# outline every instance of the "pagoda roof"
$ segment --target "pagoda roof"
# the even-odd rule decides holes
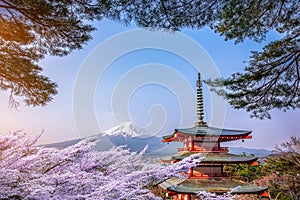
[[[166,162],[172,161],[175,160],[181,160],[188,157],[193,154],[197,154],[201,156],[199,157],[203,157],[203,160],[201,160],[201,163],[248,163],[256,161],[258,158],[256,157],[231,154],[224,152],[206,152],[202,153],[196,152],[181,152],[179,153],[174,155],[161,157],[161,161]]]
[[[174,139],[178,133],[181,134],[190,136],[203,137],[217,137],[224,138],[223,142],[224,141],[226,141],[226,137],[228,141],[236,139],[240,139],[247,138],[247,136],[251,134],[252,131],[246,130],[223,129],[221,128],[211,127],[206,125],[196,125],[190,128],[179,129],[175,129],[174,133],[170,135],[164,136],[163,137],[163,142],[177,141]]]
[[[182,194],[196,194],[202,191],[210,192],[214,193],[221,194],[232,191],[231,193],[234,194],[257,194],[262,193],[268,189],[267,187],[257,186],[244,183],[224,178],[217,178],[199,179],[187,178],[189,179],[182,180],[176,177],[171,177],[173,178],[168,179],[160,184],[158,185],[164,190]]]

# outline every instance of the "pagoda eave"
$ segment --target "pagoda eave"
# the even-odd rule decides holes
[[[160,184],[159,185],[162,189],[171,193],[176,194],[188,194],[195,195],[203,191],[210,192],[218,194],[223,194],[232,191],[231,194],[258,194],[263,195],[268,188],[266,187],[252,185],[228,179],[217,178],[201,179],[192,179],[188,178],[184,180],[180,180],[174,177],[167,180]]]
[[[170,163],[172,163],[177,162],[186,158],[193,154],[197,154],[198,153],[201,158],[202,155],[205,159],[201,160],[200,165],[215,164],[242,164],[244,163],[256,165],[255,161],[259,158],[255,157],[249,156],[244,156],[232,154],[218,152],[214,153],[207,153],[191,152],[184,152],[170,156],[165,156],[161,158],[161,162]]]
[[[237,140],[250,139],[252,138],[251,133],[251,131],[234,130],[226,129],[219,129],[219,128],[204,126],[206,127],[200,126],[193,126],[195,127],[184,129],[175,129],[174,133],[170,135],[164,136],[162,141],[166,143],[171,142],[182,142],[188,137],[192,137],[194,142],[195,141],[216,142],[227,142]]]

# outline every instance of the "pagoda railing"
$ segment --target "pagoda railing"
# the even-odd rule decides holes
[[[200,179],[204,178],[202,179],[213,178],[218,178],[231,179],[231,175],[229,174],[221,173],[223,174],[215,175],[209,175],[197,172],[193,172],[192,177],[190,173],[186,172],[182,173],[189,176],[189,178],[194,179]]]
[[[222,147],[218,149],[207,150],[205,149],[199,148],[195,148],[193,149],[189,147],[185,147],[187,148],[178,148],[178,152],[184,151],[199,152],[228,152],[228,147]]]
[[[188,178],[193,179],[202,179],[215,178],[230,179],[231,179],[231,176],[227,175],[223,175],[225,174],[218,176],[201,175],[195,175]]]

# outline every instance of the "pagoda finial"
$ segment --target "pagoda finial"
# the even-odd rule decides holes
[[[198,121],[194,124],[197,125],[206,125],[206,122],[203,121],[204,117],[203,99],[202,86],[201,81],[201,77],[200,73],[198,73],[197,88],[197,115]]]

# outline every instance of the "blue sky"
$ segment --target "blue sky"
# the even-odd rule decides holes
[[[233,41],[227,41],[209,29],[195,30],[185,29],[180,34],[184,37],[189,38],[204,49],[206,58],[199,56],[199,63],[204,65],[195,67],[186,59],[169,51],[156,48],[142,48],[118,56],[107,65],[105,70],[100,76],[87,71],[88,77],[78,83],[78,79],[87,62],[102,64],[107,57],[102,57],[107,54],[116,52],[120,49],[134,44],[139,38],[129,39],[122,43],[118,43],[113,36],[117,34],[121,35],[136,27],[125,27],[118,24],[105,20],[96,24],[98,30],[93,33],[93,39],[81,50],[75,51],[69,56],[60,58],[54,57],[48,57],[41,62],[45,74],[58,84],[59,93],[50,104],[45,107],[34,108],[21,106],[18,110],[8,110],[8,96],[5,92],[0,95],[2,115],[0,117],[0,134],[15,130],[22,130],[31,135],[35,135],[45,130],[40,142],[45,143],[67,140],[94,134],[107,129],[123,121],[132,120],[139,126],[146,128],[158,136],[169,134],[176,128],[192,126],[196,119],[196,111],[195,84],[197,77],[197,67],[206,70],[210,70],[209,62],[222,76],[226,77],[235,72],[242,71],[245,65],[244,61],[249,60],[251,50],[260,50],[266,42],[259,44],[248,40],[243,43],[235,45]],[[293,136],[298,136],[297,125],[300,114],[299,110],[284,113],[279,111],[272,111],[272,120],[251,119],[246,111],[233,110],[226,103],[226,116],[223,110],[216,105],[212,107],[211,103],[215,98],[204,84],[205,119],[208,123],[214,125],[214,119],[216,115],[222,116],[224,128],[252,130],[253,139],[244,143],[236,142],[227,145],[270,149]],[[74,93],[78,85],[87,90],[91,89],[93,93],[92,101],[88,101],[94,112],[94,116],[89,115],[84,109],[86,102],[83,100],[81,107],[74,109]],[[169,48],[181,49],[185,47],[181,40],[175,40],[167,44]],[[112,41],[116,43],[104,49],[104,53],[97,55],[100,44]],[[192,49],[186,49],[182,54],[195,56],[196,52]],[[277,35],[272,33],[267,36],[267,42],[276,39]],[[95,118],[99,127],[93,128],[88,125],[93,121],[93,117]],[[81,123],[87,129],[83,132],[77,128]],[[156,45],[163,45],[167,40],[161,39]],[[150,39],[144,35],[139,37],[151,43]],[[86,91],[79,92],[83,99]],[[74,120],[75,115],[81,115],[80,119]],[[161,33],[161,35],[169,34],[173,37],[175,33]],[[95,76],[95,82],[88,78]],[[207,63],[204,59],[211,59]]]

